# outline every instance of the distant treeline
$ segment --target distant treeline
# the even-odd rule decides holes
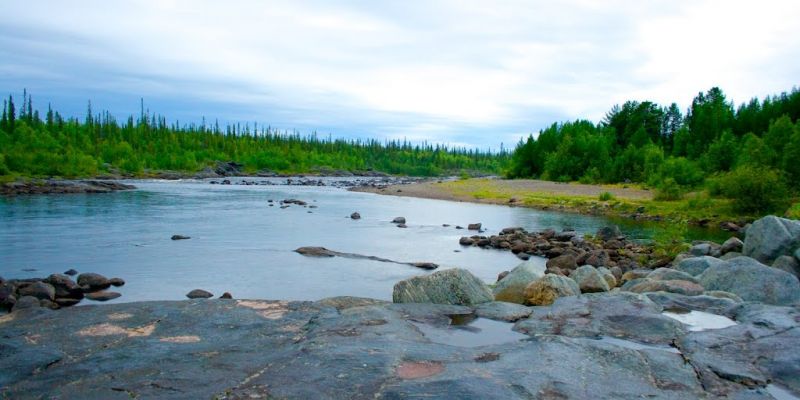
[[[31,97],[26,93],[19,108],[10,96],[4,103],[0,128],[0,175],[82,177],[117,171],[141,177],[146,171],[169,170],[188,172],[198,171],[218,160],[242,163],[246,172],[269,171],[284,173],[303,173],[328,170],[365,171],[373,170],[394,174],[421,176],[466,173],[501,173],[509,160],[508,154],[427,144],[414,145],[407,142],[366,140],[320,139],[315,134],[303,136],[297,133],[280,132],[272,128],[246,125],[193,124],[183,125],[167,123],[166,118],[143,110],[138,117],[131,116],[121,124],[107,112],[93,114],[90,103],[85,119],[65,118],[49,107],[44,118],[33,107]]]
[[[794,88],[791,92],[750,101],[736,108],[717,87],[697,95],[684,115],[675,103],[665,108],[649,101],[631,101],[613,107],[599,124],[584,120],[555,124],[520,142],[514,152],[508,173],[509,177],[535,177],[550,180],[595,183],[637,182],[661,189],[661,196],[666,199],[681,197],[683,192],[696,189],[705,183],[711,195],[720,195],[732,198],[755,196],[768,203],[786,198],[800,187],[800,90]],[[759,204],[743,207],[762,212],[775,204]]]

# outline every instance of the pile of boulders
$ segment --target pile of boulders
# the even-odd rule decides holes
[[[53,274],[45,278],[14,279],[6,280],[0,277],[0,310],[15,311],[22,309],[40,307],[55,309],[77,305],[81,300],[86,299],[97,301],[106,301],[120,297],[121,293],[105,290],[113,286],[117,287],[125,284],[124,280],[117,278],[109,279],[99,274],[93,273],[84,273],[77,276],[77,283],[69,275],[78,274],[73,269],[61,274]]]
[[[501,273],[493,288],[475,283],[479,280],[465,270],[450,270],[402,281],[395,285],[394,302],[427,302],[466,305],[472,305],[493,300],[527,305],[542,306],[553,304],[558,298],[590,293],[627,292],[643,294],[662,293],[666,296],[696,297],[707,303],[722,299],[735,302],[756,302],[775,305],[800,305],[800,222],[770,216],[758,220],[748,227],[744,242],[734,237],[721,244],[699,241],[687,252],[665,262],[656,258],[647,247],[627,241],[615,227],[603,228],[592,238],[583,238],[571,231],[529,233],[520,228],[506,228],[499,235],[488,237],[477,236],[461,238],[461,244],[502,249],[549,258],[545,266],[527,261],[510,271]],[[486,290],[491,290],[493,296],[486,297]]]

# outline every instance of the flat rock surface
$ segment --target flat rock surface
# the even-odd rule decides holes
[[[552,307],[535,307],[531,320],[551,322],[540,327],[528,323],[528,338],[472,348],[432,342],[418,329],[419,324],[447,324],[453,315],[465,316],[475,312],[471,307],[427,304],[372,304],[362,299],[335,302],[341,309],[320,303],[255,300],[197,300],[133,303],[77,307],[56,311],[35,309],[0,315],[0,398],[126,399],[247,398],[382,399],[414,398],[505,399],[624,399],[757,398],[770,399],[762,386],[772,381],[799,395],[798,308],[740,305],[730,315],[741,316],[740,324],[726,329],[688,334],[658,317],[660,307],[640,295],[593,295],[559,299]],[[685,354],[652,345],[636,349],[597,338],[612,333],[653,343],[674,340]],[[641,326],[638,322],[658,322],[657,326]]]

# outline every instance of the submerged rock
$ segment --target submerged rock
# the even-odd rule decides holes
[[[92,292],[106,289],[111,286],[109,279],[102,275],[94,273],[83,273],[78,276],[77,280],[77,284],[83,288],[84,288],[84,292]]]
[[[86,294],[86,298],[91,300],[98,301],[106,301],[121,297],[121,294],[117,292],[108,291],[100,291]]]
[[[173,235],[172,237],[171,235],[171,240],[186,240],[191,239],[191,237],[182,235]]]
[[[405,217],[395,217],[392,221],[392,223],[399,224],[406,224],[406,220]]]
[[[580,295],[580,289],[577,283],[573,280],[567,277],[548,273],[542,277],[531,283],[525,288],[524,295],[526,299],[525,304],[534,305],[550,305],[557,299],[561,297]]]
[[[294,251],[304,256],[317,257],[332,257],[336,256],[336,252],[327,249],[323,247],[308,246],[304,247],[300,247]]]
[[[719,290],[734,293],[746,301],[753,301],[777,305],[788,305],[800,301],[800,284],[797,277],[784,271],[764,265],[754,259],[747,257],[737,257],[722,264],[710,267],[698,277],[701,284],[708,290]]]
[[[352,212],[350,216],[351,219],[356,220],[360,219],[361,217],[360,213],[356,212]]]
[[[494,300],[491,292],[486,284],[466,270],[455,268],[434,273],[429,275],[413,277],[396,283],[393,290],[393,302],[398,303],[427,303],[461,305],[474,305],[489,302]]]

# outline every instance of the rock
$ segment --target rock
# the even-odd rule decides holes
[[[390,304],[386,301],[368,298],[349,296],[338,296],[336,297],[331,297],[322,299],[315,302],[316,304],[333,307],[340,311],[358,307],[365,307],[379,305]]]
[[[232,294],[228,292],[225,292],[218,298],[223,299],[233,299]]]
[[[741,252],[743,248],[744,244],[739,238],[735,237],[731,237],[724,242],[721,246],[720,251],[723,255],[730,252]]]
[[[788,305],[800,301],[800,284],[797,277],[784,271],[766,266],[754,259],[747,257],[738,257],[719,265],[713,266],[707,269],[698,277],[701,284],[708,290],[719,290],[734,293],[746,301],[753,301],[776,305]]]
[[[102,290],[104,291],[100,291],[86,294],[86,298],[91,300],[98,301],[106,301],[111,300],[117,298],[121,296],[121,294],[117,292],[108,291]]]
[[[597,270],[601,275],[608,285],[609,288],[612,289],[617,286],[618,281],[616,277],[612,271],[605,267],[598,267]]]
[[[577,262],[575,256],[569,254],[566,254],[550,259],[546,262],[546,269],[553,269],[558,268],[564,270],[574,270],[577,266]]]
[[[497,278],[496,283],[500,281],[507,276],[511,272],[509,271],[503,271],[499,273]]]
[[[711,266],[723,265],[725,261],[709,256],[704,256],[700,257],[693,257],[684,259],[675,266],[675,270],[694,276],[700,275],[702,273]]]
[[[591,251],[589,255],[585,261],[585,264],[590,265],[596,267],[602,267],[610,265],[610,257],[607,251],[602,249],[601,249]]]
[[[726,261],[739,257],[743,256],[744,255],[738,252],[728,252],[730,253],[726,253],[720,257],[718,258],[721,260]]]
[[[353,212],[350,216],[351,219],[356,220],[357,220],[361,218],[360,214],[357,212]]]
[[[595,237],[604,241],[608,241],[616,238],[622,236],[622,233],[619,227],[615,225],[611,226],[601,227],[596,233]]]
[[[25,309],[38,308],[40,307],[40,301],[37,297],[29,296],[21,296],[16,302],[13,307],[12,311],[14,312]]]
[[[610,290],[609,284],[600,272],[591,265],[584,265],[574,270],[570,276],[579,286],[581,293],[587,293],[606,292]]]
[[[93,273],[83,273],[78,276],[77,281],[78,285],[82,287],[85,292],[92,292],[106,289],[111,286],[109,280],[105,277],[99,274]]]
[[[617,284],[621,283],[622,281],[623,272],[621,268],[618,266],[614,266],[609,269],[609,270],[613,275],[616,279]]]
[[[125,281],[123,279],[119,278],[111,278],[110,280],[109,278],[109,282],[112,286],[119,287],[125,285]]]
[[[78,271],[74,269],[70,269],[66,271],[65,270],[64,274],[70,276],[74,276],[78,274]]]
[[[638,279],[644,278],[652,272],[652,270],[640,269],[636,269],[629,271],[625,272],[621,277],[621,283],[624,284],[630,281]]]
[[[793,220],[771,216],[767,216],[756,221],[747,229],[743,249],[743,254],[757,260],[763,264],[770,265],[779,257],[783,255],[792,255],[800,246],[800,222]]]
[[[17,300],[15,293],[15,287],[9,283],[5,282],[0,285],[0,309],[8,311],[12,309]]]
[[[428,270],[432,270],[436,269],[440,266],[439,265],[431,262],[415,262],[410,264],[413,266],[421,269]]]
[[[202,289],[195,289],[186,294],[186,296],[190,299],[205,298],[209,298],[213,297],[213,294],[209,292]]]
[[[507,322],[515,322],[530,316],[532,312],[532,308],[518,304],[499,301],[494,301],[477,305],[475,312],[478,317]]]
[[[392,220],[392,223],[399,224],[404,224],[406,223],[406,219],[403,217],[397,217]]]
[[[504,277],[499,280],[493,291],[495,300],[505,302],[520,304],[524,304],[527,298],[524,294],[525,288],[532,282],[544,276],[545,272],[541,265],[537,265],[529,262],[523,262],[516,267]]]
[[[679,271],[674,269],[666,268],[658,268],[646,276],[648,279],[657,280],[680,280],[698,283],[698,280],[693,276],[685,272]]]
[[[34,282],[28,285],[19,287],[18,292],[20,298],[28,296],[31,296],[41,300],[49,300],[51,301],[55,299],[55,288],[51,285],[47,283],[43,282]]]
[[[73,298],[58,298],[58,297],[53,301],[60,307],[68,307],[73,306],[78,304],[83,299]]]
[[[737,295],[729,292],[723,291],[717,291],[713,290],[704,292],[704,295],[718,298],[727,299],[733,300],[735,303],[739,303],[743,302],[743,299]]]
[[[577,296],[563,297],[556,300],[552,305],[545,307],[536,307],[531,317],[516,323],[514,330],[533,336],[546,335],[558,335],[570,337],[586,337],[590,338],[609,337],[629,339],[637,342],[667,345],[685,333],[685,329],[681,323],[661,314],[663,308],[645,296],[631,293],[608,294],[596,293]]]
[[[407,225],[405,224],[397,224],[396,226],[399,228],[407,228]]]
[[[84,297],[82,288],[69,277],[61,274],[53,274],[44,280],[55,288],[55,298],[70,298],[81,299]]]
[[[171,235],[171,240],[186,240],[191,239],[191,237],[182,235],[173,235],[172,237]]]
[[[469,237],[461,237],[459,241],[459,244],[463,246],[470,246],[474,244],[474,240]]]
[[[800,277],[800,263],[792,256],[779,256],[772,265],[773,268],[776,268],[794,275]]]
[[[577,283],[573,280],[567,277],[552,274],[547,274],[531,283],[525,288],[524,295],[526,299],[526,304],[533,305],[550,305],[557,299],[561,297],[572,296],[576,296],[580,294],[580,289]]]
[[[572,230],[565,230],[556,234],[555,233],[554,239],[561,242],[568,242],[572,240],[573,238],[577,236],[576,232]]]
[[[712,250],[711,245],[707,243],[701,243],[693,246],[689,249],[690,254],[696,257],[706,256],[710,254]]]
[[[724,315],[726,311],[737,304],[733,299],[710,296],[705,294],[693,296],[688,296],[676,293],[662,292],[651,292],[645,294],[649,299],[660,305],[667,311],[679,312],[698,311],[702,311],[720,315]]]
[[[304,256],[315,257],[335,257],[336,253],[323,247],[306,246],[308,247],[300,247],[294,251]]]
[[[663,292],[675,293],[690,296],[694,296],[702,294],[704,291],[704,287],[696,283],[682,280],[654,280],[647,278],[645,278],[635,284],[623,289],[634,293]]]
[[[467,229],[469,230],[473,230],[480,231],[482,226],[482,224],[480,223],[469,223]]]
[[[470,306],[495,300],[486,284],[466,270],[455,268],[433,273],[429,275],[413,277],[396,283],[393,290],[393,302],[398,303],[426,303],[460,305]]]

